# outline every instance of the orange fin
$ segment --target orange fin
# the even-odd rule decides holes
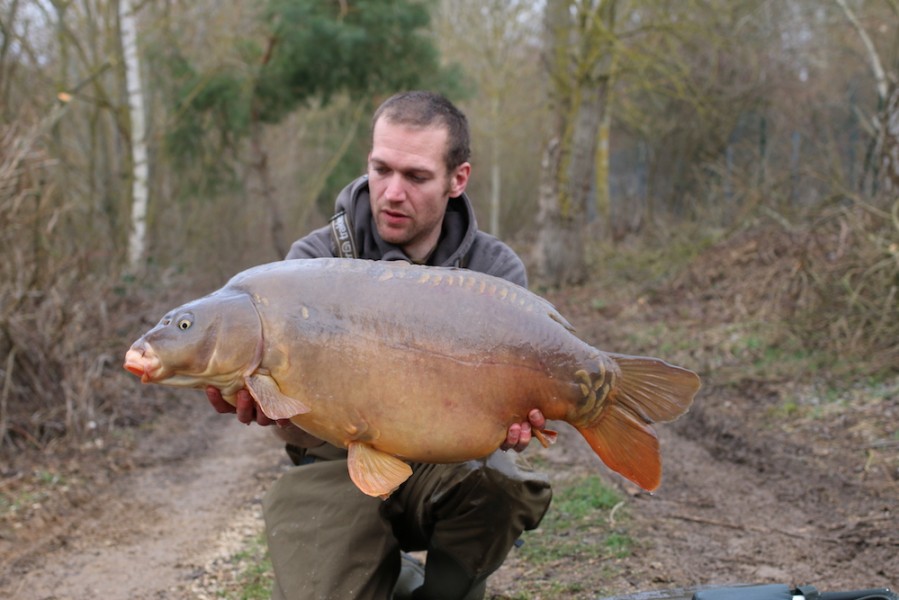
[[[648,491],[657,489],[661,480],[661,459],[658,440],[651,424],[674,420],[687,411],[701,385],[699,377],[692,371],[671,365],[659,359],[611,354],[620,372],[606,398],[598,419],[592,423],[580,425],[578,429],[607,466]]]
[[[395,456],[382,452],[365,443],[351,441],[348,445],[348,466],[350,478],[362,492],[368,495],[385,499],[412,475],[412,469],[408,464]]]
[[[590,429],[578,427],[580,432],[607,466],[644,489],[650,491],[657,490],[661,480],[661,460],[658,440],[653,429],[630,411],[619,407],[610,407],[599,420],[597,425]]]
[[[245,378],[245,384],[248,390],[263,412],[269,419],[285,419],[310,412],[310,408],[301,401],[283,394],[275,380],[269,375],[256,373]]]
[[[534,436],[535,436],[544,448],[548,448],[550,445],[554,444],[557,440],[558,434],[556,431],[545,429],[542,430],[534,429],[532,431]]]

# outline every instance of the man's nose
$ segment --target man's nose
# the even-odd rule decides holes
[[[405,196],[405,189],[403,184],[402,177],[397,173],[393,173],[388,180],[384,195],[387,200],[396,201],[403,200]]]

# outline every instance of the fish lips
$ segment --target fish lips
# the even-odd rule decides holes
[[[149,346],[139,346],[136,344],[127,351],[125,358],[124,368],[133,374],[141,378],[141,383],[147,383],[153,381],[153,375],[160,369],[161,365],[158,357]]]

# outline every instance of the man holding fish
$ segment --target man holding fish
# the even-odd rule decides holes
[[[513,459],[500,450],[483,459],[453,464],[412,464],[412,476],[385,501],[361,493],[347,473],[347,450],[324,442],[283,420],[275,430],[286,442],[287,453],[297,467],[284,474],[268,492],[263,505],[269,549],[275,573],[274,599],[391,599],[401,568],[401,551],[428,550],[423,583],[409,597],[420,599],[483,599],[487,577],[499,567],[522,531],[536,528],[549,505],[552,493],[546,477],[520,468]],[[350,183],[337,198],[337,214],[330,225],[317,230],[294,243],[286,259],[341,257],[404,261],[423,265],[460,267],[493,275],[526,287],[526,275],[522,261],[507,245],[477,229],[473,208],[464,192],[471,172],[468,128],[465,116],[445,98],[427,91],[397,94],[384,102],[374,115],[367,175]],[[272,424],[245,389],[237,393],[236,407],[225,401],[217,388],[209,387],[206,395],[219,413],[235,412],[242,423]],[[510,425],[503,449],[520,451],[545,427],[544,415],[536,409],[529,412],[527,421]],[[412,571],[403,558],[404,582]]]

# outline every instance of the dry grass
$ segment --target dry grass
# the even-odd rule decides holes
[[[899,366],[899,200],[888,209],[879,208],[858,198],[850,203],[819,210],[814,218],[795,226],[776,215],[739,231],[714,245],[697,258],[666,288],[664,293],[687,294],[704,306],[706,324],[759,323],[782,339],[785,335],[804,349],[825,359],[829,372],[818,373],[835,377],[856,376],[894,370]]]
[[[140,327],[127,327],[129,315],[147,311],[128,310],[141,304],[123,283],[104,240],[83,225],[85,221],[73,218],[64,196],[52,183],[50,160],[41,148],[41,129],[38,123],[29,129],[22,126],[7,126],[0,130],[0,274],[0,451],[30,448],[39,449],[66,435],[75,439],[96,434],[122,419],[123,410],[110,369],[118,370],[123,339]]]
[[[794,325],[810,346],[865,358],[871,370],[896,369],[899,365],[899,199],[893,201],[891,206],[881,208],[857,198],[852,204],[825,211],[817,222],[811,226],[804,249],[802,270],[808,293],[807,302],[796,309]]]

